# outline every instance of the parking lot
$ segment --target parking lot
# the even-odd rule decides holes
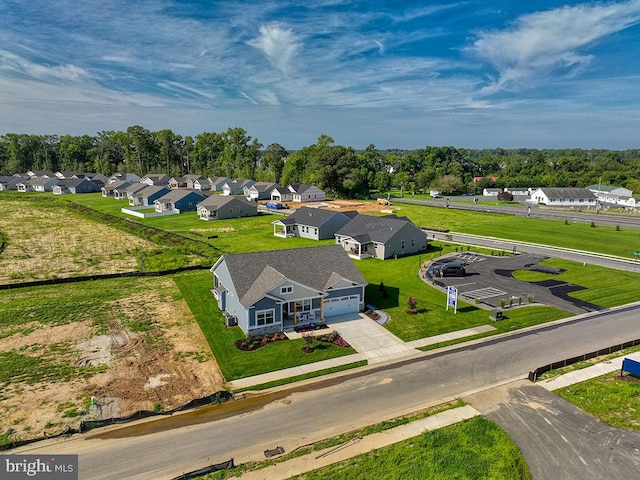
[[[561,272],[538,264],[548,257],[532,254],[519,254],[507,256],[491,256],[468,252],[458,252],[441,258],[433,262],[427,271],[425,279],[434,281],[439,287],[445,288],[452,286],[458,289],[458,294],[469,303],[479,302],[493,308],[501,308],[501,298],[508,306],[510,297],[515,307],[521,299],[523,305],[528,304],[530,297],[534,303],[551,305],[576,314],[603,309],[599,306],[568,297],[570,292],[582,289],[582,287],[553,279],[535,283],[516,280],[511,274],[516,270],[536,270],[552,274]],[[438,269],[445,263],[458,263],[463,265],[466,272],[465,276],[439,276]]]

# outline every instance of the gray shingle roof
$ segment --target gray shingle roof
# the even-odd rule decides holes
[[[199,206],[206,207],[215,207],[219,208],[231,202],[241,202],[248,205],[253,206],[257,203],[246,200],[242,197],[237,197],[221,195],[214,194],[205,199],[197,205]]]
[[[280,221],[284,224],[287,225],[301,224],[306,226],[319,227],[335,216],[342,217],[346,217],[344,221],[347,221],[347,216],[340,212],[326,210],[322,209],[304,207],[297,210],[287,218]]]
[[[549,199],[553,198],[556,199],[594,199],[596,198],[595,194],[586,188],[540,188]]]
[[[358,285],[366,285],[366,281],[348,255],[340,245],[324,246],[233,254],[224,254],[220,261],[225,261],[230,273],[239,299],[244,306],[248,307],[277,285],[288,279],[321,291],[333,284],[338,278],[342,277],[351,281]]]
[[[401,228],[407,224],[414,225],[405,217],[400,217],[392,215],[377,217],[366,215],[358,214],[335,234],[352,237],[360,243],[368,243],[369,241],[385,243],[393,237]]]
[[[190,194],[192,194],[204,199],[205,195],[200,192],[194,190],[188,189],[175,189],[157,199],[157,201],[165,203],[167,202],[174,203],[180,200]]]

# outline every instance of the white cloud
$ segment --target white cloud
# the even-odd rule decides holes
[[[263,52],[274,67],[281,71],[283,74],[287,75],[291,68],[291,62],[293,58],[300,46],[298,39],[291,29],[285,28],[279,24],[272,24],[270,25],[261,25],[259,29],[260,35],[247,43],[252,46]]]
[[[489,94],[505,88],[520,88],[524,82],[535,82],[538,77],[553,71],[562,71],[574,73],[594,60],[594,56],[580,52],[606,36],[640,23],[640,0],[633,0],[623,3],[584,5],[567,7],[524,15],[517,19],[510,28],[480,33],[470,50],[490,63],[497,71],[499,76],[492,84],[485,88],[484,92]]]
[[[33,62],[5,50],[0,50],[0,59],[2,63],[0,71],[11,72],[14,74],[23,75],[44,81],[49,81],[53,80],[62,81],[77,81],[83,79],[90,78],[89,73],[83,68],[70,64],[50,66]]]

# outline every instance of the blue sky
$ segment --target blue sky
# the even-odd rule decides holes
[[[185,136],[240,126],[265,145],[276,142],[291,150],[315,143],[320,134],[330,135],[339,144],[362,148],[372,143],[379,148],[420,148],[430,144],[472,148],[512,147],[637,149],[640,129],[640,0],[612,1],[385,1],[313,0],[304,1],[70,0],[0,0],[0,133],[94,134],[103,130],[121,130],[139,124],[153,131],[168,128]]]

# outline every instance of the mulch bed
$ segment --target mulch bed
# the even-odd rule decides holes
[[[269,343],[284,340],[288,340],[288,337],[282,332],[271,334],[267,334],[260,336],[253,336],[242,339],[237,340],[235,343],[236,348],[243,351],[252,351],[257,349]]]

